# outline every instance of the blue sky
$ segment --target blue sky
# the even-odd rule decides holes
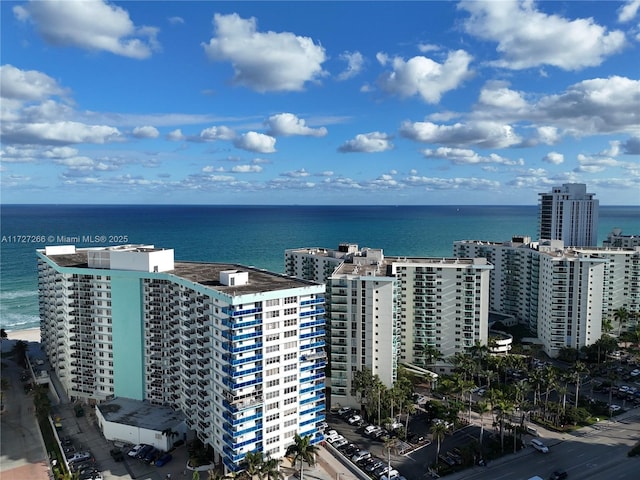
[[[1,199],[3,203],[379,204],[537,204],[537,194],[564,183],[586,183],[603,205],[640,205],[640,0],[625,1],[357,2],[163,2],[49,1],[1,1]]]

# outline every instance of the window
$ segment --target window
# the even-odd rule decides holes
[[[297,297],[293,296],[294,297],[287,297],[284,299],[284,303],[287,304],[297,303]]]

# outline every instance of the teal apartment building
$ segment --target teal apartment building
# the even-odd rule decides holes
[[[174,261],[174,251],[148,245],[123,245],[114,247],[80,248],[73,246],[53,246],[37,251],[42,346],[67,395],[73,400],[95,405],[116,398],[132,399],[182,412],[188,426],[204,443],[213,446],[217,462],[223,462],[228,470],[237,471],[247,452],[258,450],[275,458],[282,457],[296,434],[311,436],[313,444],[322,440],[316,425],[325,419],[325,348],[324,285],[239,265]]]

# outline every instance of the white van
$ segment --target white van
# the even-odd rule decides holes
[[[526,428],[526,432],[531,435],[536,436],[536,437],[539,436],[537,429],[531,426],[527,426]]]
[[[548,448],[543,442],[537,439],[532,439],[530,443],[535,449],[543,453],[548,453],[549,449]]]

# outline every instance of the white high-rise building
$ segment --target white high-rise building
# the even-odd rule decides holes
[[[316,250],[321,258],[342,258],[341,262],[327,279],[327,316],[330,333],[329,345],[331,362],[331,405],[357,405],[358,399],[352,385],[353,372],[367,368],[389,388],[397,378],[398,364],[424,366],[425,359],[422,349],[426,344],[435,348],[447,359],[479,343],[486,346],[488,339],[488,309],[489,273],[492,268],[485,259],[421,258],[385,257],[380,249],[358,249],[356,245],[344,244],[343,252],[326,249],[305,249],[287,250],[286,261],[291,265],[301,265],[307,255]],[[436,373],[445,366],[436,368]]]
[[[454,254],[464,257],[483,257],[496,266],[491,274],[490,310],[497,312],[512,315],[520,322],[525,324],[538,335],[547,354],[555,357],[562,347],[580,348],[595,343],[601,336],[602,320],[612,319],[616,309],[623,308],[630,312],[640,312],[640,247],[629,248],[565,247],[561,241],[532,242],[526,237],[515,237],[511,242],[461,241],[454,243]]]
[[[606,240],[603,241],[603,247],[609,247],[632,248],[640,245],[640,235],[622,235],[622,229],[618,228],[614,228],[608,235]]]
[[[325,418],[325,351],[324,285],[233,264],[174,262],[173,251],[145,245],[77,249],[73,246],[38,249],[39,287],[42,345],[67,394],[75,399],[95,403],[118,397],[171,406],[185,415],[187,424],[205,444],[210,445],[229,470],[236,471],[247,452],[257,450],[276,458],[283,456],[295,433],[311,436],[313,444],[323,439],[316,425]]]
[[[551,193],[539,193],[539,240],[562,240],[566,246],[597,246],[597,241],[599,201],[594,198],[595,194],[586,192],[586,184],[564,184],[559,187],[553,187]]]

